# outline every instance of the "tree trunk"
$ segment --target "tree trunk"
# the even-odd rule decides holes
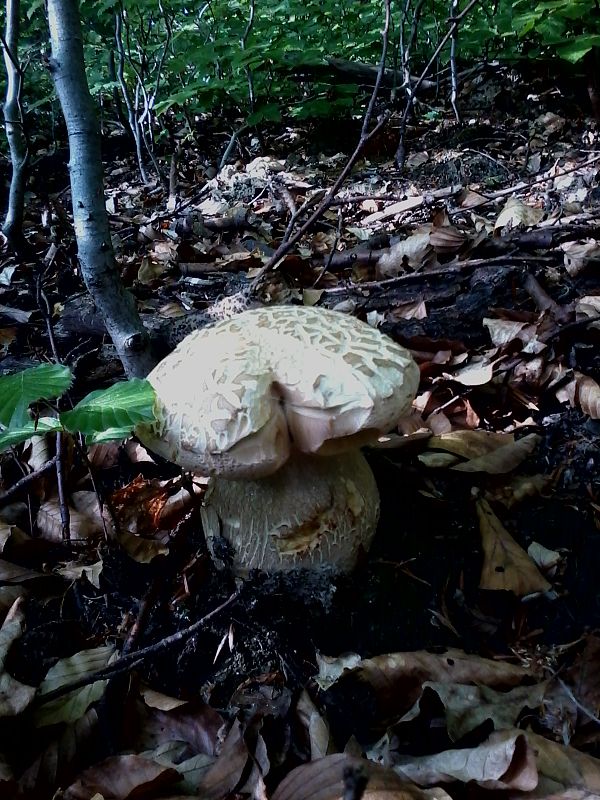
[[[22,74],[18,57],[20,8],[20,0],[6,0],[6,11],[5,39],[3,51],[7,80],[4,114],[6,134],[10,152],[12,172],[7,213],[3,225],[2,230],[12,247],[18,247],[23,239],[23,222],[25,185],[29,155],[21,104]]]
[[[144,377],[155,363],[150,348],[149,337],[140,320],[133,298],[122,284],[113,251],[104,197],[99,126],[95,106],[89,91],[85,69],[80,18],[77,0],[48,0],[48,18],[52,51],[50,68],[67,127],[70,152],[70,176],[75,234],[83,279],[101,314],[128,376]]]

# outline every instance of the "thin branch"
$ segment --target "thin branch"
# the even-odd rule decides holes
[[[388,115],[384,114],[370,132],[366,132],[370,123],[385,67],[385,60],[383,56],[379,63],[378,73],[369,104],[365,116],[358,143],[353,153],[331,188],[314,212],[298,231],[287,240],[282,242],[268,261],[258,272],[245,293],[250,297],[255,294],[265,276],[284,257],[327,210],[330,206],[342,185],[354,166],[367,142],[371,139],[381,130],[388,120]],[[384,28],[382,32],[382,56],[387,52],[391,0],[385,0],[386,15]]]
[[[150,646],[128,653],[109,666],[49,692],[37,698],[37,704],[42,705],[64,696],[71,692],[92,684],[100,680],[105,680],[119,674],[132,671],[150,657],[186,640],[204,627],[208,621],[212,619],[235,601],[242,590],[238,588],[227,600],[192,625],[169,636]]]

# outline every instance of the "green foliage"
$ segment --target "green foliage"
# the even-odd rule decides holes
[[[95,391],[89,394],[71,410],[60,413],[57,417],[33,418],[28,408],[32,404],[59,398],[72,384],[72,374],[67,367],[47,364],[29,369],[13,375],[0,377],[0,451],[25,441],[32,436],[60,430],[85,434],[87,442],[95,442],[126,438],[137,424],[154,418],[154,391],[146,380],[134,379],[116,384],[108,389]]]
[[[595,0],[545,0],[533,4],[528,0],[517,0],[513,7],[512,27],[514,31],[521,40],[526,40],[529,46],[528,51],[529,58],[545,53],[554,53],[573,63],[579,62],[594,46],[600,46],[600,15]]]
[[[208,113],[230,119],[234,124],[263,125],[291,117],[298,119],[347,117],[363,112],[370,88],[341,84],[329,75],[325,59],[336,58],[377,64],[380,55],[383,12],[381,0],[276,0],[272,3],[253,0],[190,0],[183,5],[173,0],[81,0],[87,69],[92,92],[102,101],[105,116],[113,117],[112,93],[121,89],[108,74],[109,50],[118,58],[115,46],[115,12],[123,11],[124,76],[132,97],[140,97],[140,80],[150,101],[155,136],[166,121],[193,127],[194,119]],[[459,25],[459,59],[557,57],[577,63],[594,47],[600,46],[600,17],[594,0],[499,0],[495,3],[478,3]],[[22,62],[28,63],[23,104],[25,110],[43,124],[30,124],[34,140],[40,128],[54,126],[56,106],[43,57],[47,35],[41,0],[30,0],[23,13]],[[418,73],[448,29],[448,0],[428,0],[421,8],[416,38],[411,47],[411,70]],[[400,42],[409,42],[416,3],[393,4],[387,66],[400,65]],[[437,66],[443,69],[449,59],[449,44],[440,54]],[[323,67],[322,71],[310,71],[310,67]]]
[[[56,399],[69,389],[72,382],[72,374],[68,367],[51,364],[43,364],[15,374],[0,377],[0,424],[5,428],[16,428],[26,425],[30,418],[28,409],[31,404],[40,400],[49,400]]]

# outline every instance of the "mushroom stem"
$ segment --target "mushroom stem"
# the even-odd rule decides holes
[[[379,513],[379,494],[373,474],[365,458],[358,449],[341,455],[317,456],[297,453],[274,475],[258,480],[227,480],[219,477],[212,480],[205,499],[203,518],[205,533],[214,556],[214,537],[223,537],[231,547],[234,573],[243,575],[254,569],[269,571],[283,571],[298,568],[328,568],[340,572],[352,571],[361,550],[368,550],[376,529]]]

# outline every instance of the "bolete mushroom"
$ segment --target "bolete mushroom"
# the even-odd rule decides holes
[[[188,470],[215,477],[206,497],[204,516],[207,534],[221,533],[232,545],[235,571],[242,573],[251,568],[278,569],[326,565],[338,570],[351,570],[361,547],[367,550],[378,521],[379,499],[374,478],[359,448],[391,428],[409,409],[418,387],[419,371],[409,352],[385,335],[354,317],[320,308],[277,306],[248,311],[191,334],[147,376],[156,393],[156,422],[138,427],[138,437],[150,449]]]

